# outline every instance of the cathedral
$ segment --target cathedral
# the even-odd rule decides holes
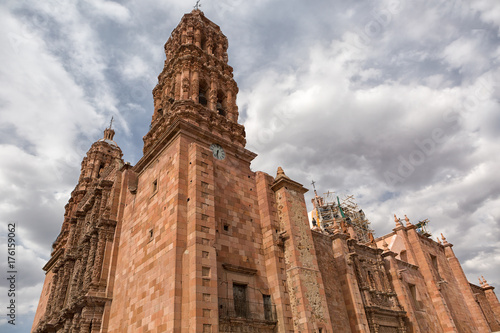
[[[389,234],[375,239],[364,212],[351,202],[314,195],[312,212],[308,213],[303,193],[309,191],[279,168],[275,176],[251,170],[250,165],[256,154],[246,149],[245,128],[238,122],[237,87],[227,55],[228,41],[218,26],[197,9],[184,15],[165,45],[166,62],[153,91],[154,109],[149,130],[144,137],[143,157],[134,165],[124,163],[119,145],[113,140],[115,132],[111,127],[105,129],[103,138],[92,144],[81,164],[81,174],[67,204],[60,233],[53,244],[50,259],[43,268],[46,276],[31,333],[218,332],[308,332],[323,333],[346,332],[397,333],[491,332],[500,331],[500,304],[491,286],[482,278],[477,286],[468,281],[450,243],[442,235],[436,242],[425,229],[426,221],[411,222],[408,217],[394,217],[394,230]]]

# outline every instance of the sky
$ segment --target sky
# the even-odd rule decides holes
[[[482,274],[492,286],[500,287],[500,118],[499,108],[500,4],[497,0],[425,0],[410,2],[398,0],[305,1],[295,0],[201,0],[201,11],[220,27],[229,40],[229,59],[238,87],[239,122],[246,127],[247,148],[258,154],[251,167],[274,175],[281,165],[288,176],[310,189],[313,179],[319,192],[335,191],[338,195],[353,194],[379,237],[394,229],[393,213],[415,222],[428,218],[433,239],[442,233],[453,247],[469,280],[475,284]],[[0,332],[29,332],[45,276],[41,269],[49,258],[52,242],[57,238],[63,219],[64,207],[79,177],[81,159],[114,117],[115,139],[124,153],[124,160],[134,164],[142,157],[142,138],[148,130],[153,110],[152,92],[165,60],[163,46],[183,15],[193,9],[195,1],[86,1],[52,0],[41,1],[3,0],[0,8],[0,249],[6,250],[8,223],[16,223],[17,315],[15,328],[6,323],[5,309],[0,312]],[[0,309],[7,307],[7,281],[0,279]],[[4,252],[0,266],[4,276],[7,271]],[[307,203],[311,198],[312,190],[305,195]]]

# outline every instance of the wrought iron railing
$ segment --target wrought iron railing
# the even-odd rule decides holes
[[[277,322],[276,310],[276,306],[272,303],[256,302],[247,302],[235,304],[234,299],[220,298],[218,299],[219,309],[219,318],[224,319],[239,318],[253,320],[260,320],[264,321]]]

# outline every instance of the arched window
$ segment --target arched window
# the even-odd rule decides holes
[[[208,86],[205,81],[201,80],[200,79],[199,88],[199,103],[204,106],[207,106],[208,102]]]
[[[222,91],[219,91],[217,95],[217,102],[216,107],[218,114],[223,115],[221,116],[226,116],[226,97]]]

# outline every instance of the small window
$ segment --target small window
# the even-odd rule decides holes
[[[158,184],[157,180],[154,180],[152,184],[152,189],[153,193],[156,193],[158,189]]]
[[[432,255],[430,255],[431,261],[432,266],[434,270],[437,275],[438,279],[441,280],[441,277],[439,271],[438,261],[436,256]]]
[[[229,231],[229,225],[228,224],[224,224],[223,228],[225,232],[226,230],[226,232]]]
[[[417,298],[417,294],[416,287],[414,284],[410,284],[409,282],[408,286],[411,300],[417,310],[419,308],[419,304]]]
[[[150,229],[149,232],[149,242],[151,242],[154,238],[154,233],[153,229]]]

